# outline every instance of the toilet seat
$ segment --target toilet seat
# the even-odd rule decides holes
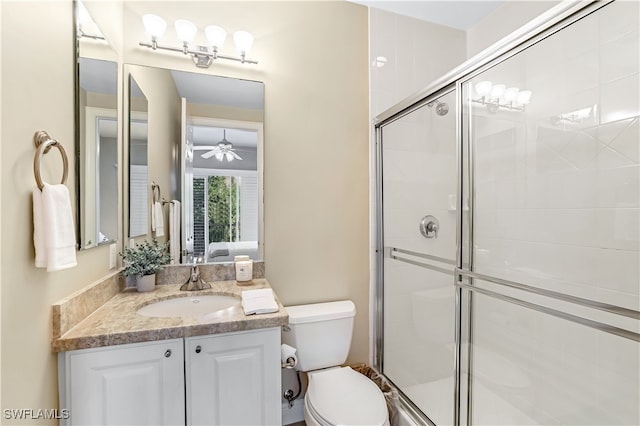
[[[309,412],[320,424],[329,426],[334,425],[388,425],[388,414],[384,396],[379,388],[368,378],[348,367],[312,372],[305,400],[305,405]]]

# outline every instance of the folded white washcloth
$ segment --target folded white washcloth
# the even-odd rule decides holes
[[[155,232],[156,237],[164,236],[164,220],[162,208],[162,204],[159,202],[155,202],[153,206],[152,213],[152,228]]]
[[[242,304],[245,314],[245,315],[271,313],[279,311],[279,309],[274,297],[272,289],[266,288],[268,289],[247,290],[242,292]]]
[[[61,270],[77,266],[76,255],[76,246],[75,227],[68,188],[63,184],[51,185],[45,183],[40,195],[35,190],[33,195],[34,205],[34,245],[36,249],[36,267],[46,267],[48,272]]]

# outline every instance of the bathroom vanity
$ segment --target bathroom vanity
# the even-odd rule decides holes
[[[139,314],[138,310],[152,303],[177,298],[196,299],[200,296],[213,295],[239,296],[242,290],[269,287],[263,278],[250,286],[237,287],[235,281],[213,282],[211,290],[181,293],[175,285],[158,286],[151,294],[126,291],[120,293],[52,342],[54,350],[58,351],[58,364],[60,408],[68,408],[70,415],[65,424],[146,424],[150,425],[201,424],[281,424],[280,371],[280,327],[288,322],[288,316],[278,300],[280,311],[270,314],[245,316],[240,305],[227,308],[213,315],[147,317]]]

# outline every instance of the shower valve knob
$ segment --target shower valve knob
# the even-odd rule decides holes
[[[420,231],[422,235],[426,238],[437,238],[439,230],[439,223],[438,219],[430,215],[426,215],[428,216],[423,217],[420,223]]]

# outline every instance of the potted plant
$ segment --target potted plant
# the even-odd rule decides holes
[[[125,248],[124,254],[121,253],[125,266],[123,272],[126,277],[135,277],[137,290],[141,292],[150,291],[155,288],[155,275],[162,267],[170,262],[171,258],[168,252],[168,243],[161,244],[154,238],[150,244],[146,239],[144,242],[135,244],[134,248]]]

